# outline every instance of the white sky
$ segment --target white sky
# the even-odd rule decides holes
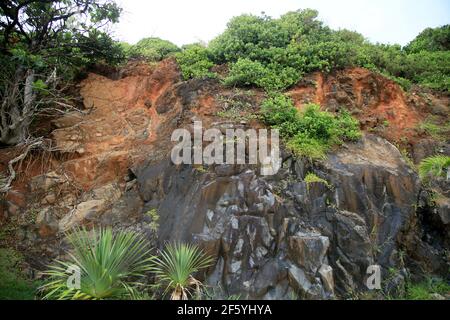
[[[362,33],[365,37],[374,42],[407,44],[421,31],[426,28],[450,24],[450,0],[274,0],[135,0],[117,0],[124,10],[120,22],[115,28],[115,37],[123,41],[134,43],[145,37],[156,36],[173,42],[178,45],[201,41],[207,42],[225,30],[226,24],[231,17],[246,13],[259,14],[263,11],[273,17],[278,17],[285,12],[307,8],[313,8],[319,11],[321,20],[334,29],[345,28]]]

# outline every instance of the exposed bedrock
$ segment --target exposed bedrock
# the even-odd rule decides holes
[[[297,161],[285,154],[282,169],[274,176],[259,176],[257,170],[244,166],[219,165],[202,171],[186,165],[175,166],[169,161],[142,165],[135,169],[138,191],[145,204],[144,211],[156,208],[160,216],[159,241],[194,241],[215,257],[215,264],[208,272],[206,282],[228,294],[237,294],[244,298],[288,299],[294,297],[317,299],[328,298],[365,288],[368,265],[380,264],[385,272],[393,267],[401,271],[405,267],[400,254],[416,239],[408,235],[414,227],[415,209],[420,189],[418,177],[408,166],[397,149],[384,139],[368,134],[359,143],[350,144],[331,154],[325,162],[313,165],[306,161]],[[304,178],[308,172],[313,172],[327,182],[305,183]]]

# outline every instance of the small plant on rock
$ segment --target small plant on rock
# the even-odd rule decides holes
[[[327,188],[331,188],[331,185],[325,180],[313,173],[308,173],[305,178],[304,180],[307,185],[307,186],[309,190],[309,185],[313,183],[320,183],[324,184]]]
[[[154,232],[157,232],[159,228],[159,221],[160,217],[156,209],[150,209],[146,214],[151,220],[151,221],[149,224],[150,229]]]

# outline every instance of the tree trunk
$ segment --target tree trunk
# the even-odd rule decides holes
[[[29,125],[30,125],[35,111],[35,99],[36,97],[33,88],[33,84],[35,80],[35,73],[31,69],[25,72],[20,67],[16,72],[14,78],[5,91],[0,111],[0,143],[7,145],[15,145],[23,141],[27,138]]]

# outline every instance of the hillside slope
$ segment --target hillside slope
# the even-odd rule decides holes
[[[31,270],[41,270],[48,261],[65,255],[64,232],[76,226],[100,225],[140,231],[157,246],[167,241],[180,240],[198,243],[216,259],[203,281],[218,288],[217,296],[239,295],[243,298],[289,299],[295,296],[310,299],[322,299],[346,297],[355,292],[365,291],[366,268],[376,263],[383,267],[384,278],[394,290],[407,278],[435,274],[447,277],[448,265],[449,181],[443,181],[439,187],[444,198],[438,203],[433,202],[431,194],[422,186],[417,174],[405,157],[405,151],[411,155],[415,163],[437,152],[449,154],[448,138],[438,139],[420,125],[431,120],[437,123],[448,123],[449,98],[418,90],[406,93],[392,81],[362,68],[346,69],[329,74],[317,73],[309,75],[287,92],[299,109],[311,101],[332,112],[347,108],[360,122],[365,135],[356,143],[348,143],[330,152],[326,160],[314,161],[296,158],[286,150],[282,151],[283,168],[273,177],[260,177],[258,168],[246,165],[176,166],[170,162],[171,134],[176,127],[192,130],[193,121],[201,120],[204,128],[262,128],[263,124],[250,115],[256,114],[265,95],[262,91],[226,88],[214,79],[196,79],[183,82],[176,61],[167,59],[152,67],[140,62],[132,62],[114,75],[89,74],[79,85],[86,112],[69,114],[52,121],[51,141],[59,149],[54,155],[36,154],[23,161],[17,169],[19,176],[0,206],[0,221],[5,231],[0,245],[14,247],[25,254]],[[152,221],[145,213],[155,208],[160,217],[158,234],[148,225]],[[4,169],[17,150],[11,148],[1,150],[0,165]],[[313,173],[322,179],[316,182],[304,181],[308,173]],[[226,113],[234,104],[245,105],[236,113]]]

